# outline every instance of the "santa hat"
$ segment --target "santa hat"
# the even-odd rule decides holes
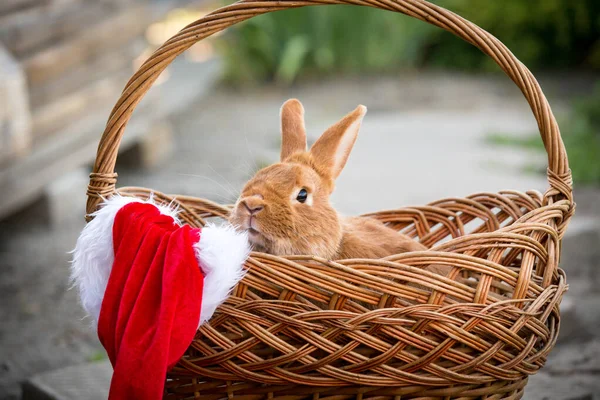
[[[243,264],[250,251],[246,235],[235,231],[230,225],[218,226],[212,224],[198,230],[179,223],[176,210],[154,202],[116,195],[106,201],[83,230],[77,242],[72,263],[72,280],[79,293],[83,307],[97,325],[99,338],[106,350],[114,369],[109,399],[162,399],[167,371],[175,365],[192,341],[199,326],[210,319],[216,309],[228,296],[233,288],[243,276]]]

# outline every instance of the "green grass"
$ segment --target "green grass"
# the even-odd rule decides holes
[[[544,151],[543,143],[539,135],[534,136],[518,137],[501,133],[492,133],[485,137],[486,142],[493,145],[505,147],[517,147],[525,149],[538,150]]]
[[[107,356],[105,352],[103,351],[96,351],[87,357],[88,362],[99,362],[103,361],[107,359]]]
[[[600,185],[600,82],[591,96],[580,100],[575,103],[570,117],[560,124],[563,141],[567,150],[570,166],[575,184],[581,184]],[[521,138],[499,133],[492,133],[486,137],[486,142],[499,146],[515,147],[543,152],[545,151],[538,133]],[[537,166],[528,166],[526,172],[537,171]]]
[[[564,134],[564,140],[568,155],[570,165],[573,175],[574,182],[577,183],[600,185],[600,133],[597,126],[594,131],[589,127],[576,126],[582,122],[577,122],[574,127],[574,131]]]

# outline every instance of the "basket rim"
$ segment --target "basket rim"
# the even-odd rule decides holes
[[[571,203],[565,199],[548,204],[543,204],[543,195],[537,191],[521,192],[510,190],[497,193],[479,192],[463,198],[445,198],[420,206],[404,206],[394,209],[366,213],[361,216],[379,218],[383,215],[400,212],[417,214],[408,225],[413,224],[415,220],[425,219],[422,211],[431,211],[453,220],[459,226],[463,225],[456,211],[437,206],[441,204],[452,203],[458,204],[465,202],[471,206],[486,207],[479,202],[481,198],[498,200],[499,198],[512,196],[521,200],[528,199],[533,202],[529,209],[509,216],[514,220],[504,227],[497,222],[485,221],[485,216],[478,216],[486,224],[493,222],[493,229],[483,232],[466,232],[462,230],[455,232],[449,241],[435,245],[423,251],[414,251],[391,255],[380,259],[357,258],[328,260],[311,254],[275,255],[258,251],[250,251],[249,260],[253,261],[256,257],[291,263],[303,261],[315,261],[321,263],[339,264],[343,266],[359,263],[369,264],[389,261],[394,262],[415,256],[426,255],[435,257],[446,253],[455,255],[463,261],[478,261],[491,267],[505,270],[505,268],[475,256],[456,253],[457,247],[470,242],[473,238],[482,239],[495,238],[497,245],[499,239],[513,243],[519,240],[523,240],[533,246],[528,251],[535,253],[544,249],[549,243],[543,244],[526,234],[535,230],[551,238],[557,248],[565,232],[566,225],[561,229],[564,218],[570,217]],[[231,205],[223,205],[200,197],[166,194],[143,187],[124,187],[117,190],[119,195],[134,197],[145,199],[151,198],[163,204],[176,204],[180,212],[178,216],[180,223],[202,228],[206,223],[206,217],[227,219],[231,209]],[[533,283],[535,291],[541,291],[557,281],[558,265],[554,265],[545,275],[543,281],[540,285]],[[423,271],[424,274],[436,274],[432,272]],[[417,236],[422,237],[415,228]],[[471,210],[467,214],[474,215]],[[204,213],[197,212],[200,208]]]

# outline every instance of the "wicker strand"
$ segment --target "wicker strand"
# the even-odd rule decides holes
[[[93,198],[94,204],[113,195],[115,191],[118,174],[113,172],[114,173],[90,173],[90,182],[86,193],[88,197],[88,205]],[[92,218],[91,214],[87,214],[85,220],[89,222]],[[91,209],[95,211],[95,208]]]

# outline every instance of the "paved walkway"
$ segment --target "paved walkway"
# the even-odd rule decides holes
[[[119,169],[120,185],[147,186],[164,192],[196,195],[230,203],[248,175],[259,166],[275,161],[279,152],[278,109],[285,99],[296,96],[305,103],[309,139],[313,140],[330,124],[362,102],[369,109],[355,149],[339,181],[333,200],[340,211],[350,214],[424,203],[444,197],[462,196],[481,191],[546,189],[545,177],[523,173],[521,168],[543,158],[526,152],[492,147],[483,140],[490,133],[521,135],[535,131],[535,122],[518,90],[507,79],[425,74],[398,79],[372,78],[361,82],[345,81],[301,85],[291,89],[271,89],[239,92],[218,90],[191,109],[182,111],[173,121],[176,129],[176,157],[151,171]],[[101,348],[78,307],[75,294],[67,291],[68,254],[83,223],[83,199],[74,206],[73,215],[52,229],[36,224],[33,214],[22,214],[0,225],[0,352],[0,398],[16,398],[19,392],[17,382],[34,374],[61,367],[83,363],[102,356]],[[600,392],[598,315],[594,308],[598,304],[600,281],[596,266],[600,260],[598,237],[591,234],[595,227],[592,216],[598,215],[598,191],[583,191],[578,200],[584,212],[579,215],[580,221],[593,221],[587,225],[580,223],[579,236],[566,240],[563,264],[570,277],[571,289],[567,297],[561,341],[544,373],[532,379],[527,399],[583,399]],[[551,87],[557,98],[563,98],[560,88]],[[554,102],[555,110],[564,110],[565,104]]]

